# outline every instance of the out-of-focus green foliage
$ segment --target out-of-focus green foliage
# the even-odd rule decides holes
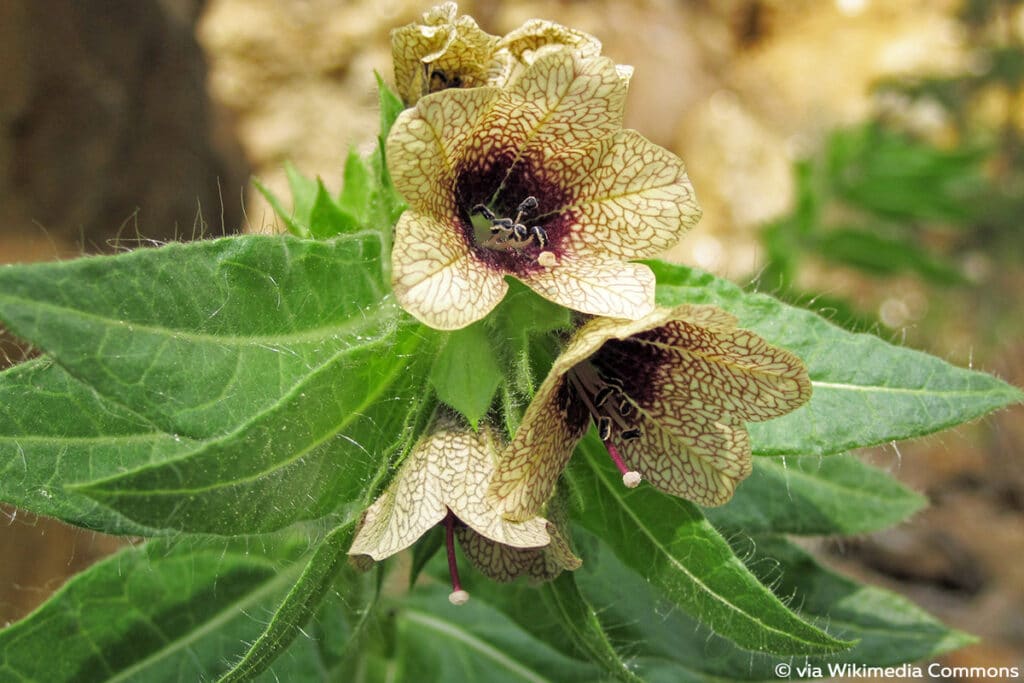
[[[853,270],[876,280],[909,273],[936,287],[961,287],[973,284],[965,264],[968,255],[980,252],[997,261],[1018,255],[1024,210],[1024,144],[1019,118],[1024,105],[1024,45],[1018,32],[1006,27],[1021,0],[966,0],[958,14],[972,47],[970,70],[959,74],[891,78],[876,84],[876,92],[893,106],[862,125],[832,132],[819,153],[794,164],[797,197],[791,212],[767,225],[762,234],[768,264],[759,277],[760,285],[791,301],[814,300],[818,309],[832,309],[834,321],[856,329],[875,323],[870,314],[833,295],[820,296],[798,289],[798,273],[810,263]],[[921,133],[908,110],[928,104],[945,125],[940,135]],[[980,100],[995,93],[1006,104],[1002,120],[979,120]]]

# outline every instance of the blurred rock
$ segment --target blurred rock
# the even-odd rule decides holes
[[[210,0],[200,22],[197,34],[210,62],[210,85],[212,96],[232,113],[239,140],[258,177],[279,196],[290,197],[282,166],[289,160],[306,175],[320,175],[331,189],[339,188],[344,158],[350,146],[368,147],[377,136],[379,119],[374,71],[391,80],[389,32],[393,27],[414,21],[426,8],[425,3],[402,0],[388,2],[317,0]],[[274,229],[275,216],[260,196],[251,193],[248,202],[248,229],[256,233]]]
[[[55,12],[53,3],[10,0],[0,5],[0,45],[3,68],[0,89],[0,230],[7,237],[47,235],[56,245],[53,256],[65,253],[65,245],[79,245],[87,251],[106,250],[119,235],[129,242],[138,235],[157,240],[233,231],[240,220],[238,196],[245,178],[244,166],[226,138],[214,136],[215,115],[205,94],[205,62],[193,35],[193,19],[201,3],[197,0],[98,0],[88,3],[61,3]],[[10,254],[0,254],[0,261],[12,260]]]
[[[205,94],[206,66],[193,32],[201,0],[93,0],[87,3],[5,0],[0,3],[0,264],[74,257],[82,252],[134,247],[141,236],[146,242],[234,232],[241,220],[241,193],[247,174],[244,161]],[[0,627],[28,613],[73,574],[124,544],[124,540],[78,529],[0,505]],[[0,328],[0,370],[31,352]]]

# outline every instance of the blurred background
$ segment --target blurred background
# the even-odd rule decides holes
[[[1024,384],[1024,317],[1018,299],[1024,279],[1024,0],[613,0],[545,2],[481,0],[459,4],[489,32],[502,35],[532,16],[553,20],[596,34],[613,60],[635,66],[625,123],[684,158],[705,212],[701,223],[669,257],[811,308],[838,323]],[[267,233],[280,228],[248,180],[254,175],[286,197],[285,161],[337,188],[348,147],[368,148],[378,130],[373,70],[390,77],[389,29],[416,20],[430,3],[401,0],[91,0],[88,4],[6,0],[0,4],[0,263],[46,260],[241,231]],[[1021,666],[1024,656],[1024,411],[1020,406],[948,433],[863,454],[932,500],[932,507],[897,529],[839,544],[821,541],[818,554],[835,567],[907,595],[950,624],[983,637],[981,643],[944,657],[955,666]],[[122,542],[0,506],[0,626],[25,615],[71,575]],[[0,331],[0,367],[32,354]]]

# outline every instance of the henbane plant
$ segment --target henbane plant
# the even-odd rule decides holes
[[[397,94],[380,82],[381,136],[372,155],[349,155],[340,194],[291,171],[292,209],[264,189],[292,236],[247,235],[65,262],[0,268],[0,320],[42,355],[0,374],[0,499],[87,529],[147,539],[75,576],[32,615],[0,631],[0,680],[223,680],[654,681],[769,680],[779,661],[882,666],[921,660],[971,642],[897,595],[848,580],[814,561],[792,538],[868,533],[906,520],[926,502],[849,451],[945,429],[1022,400],[1022,392],[994,377],[834,326],[818,316],[688,267],[650,260],[693,228],[700,213],[681,160],[620,125],[631,70],[601,56],[597,38],[549,22],[533,21],[503,37],[490,36],[448,2],[393,33]]]

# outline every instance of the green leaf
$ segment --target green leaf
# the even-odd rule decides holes
[[[109,478],[101,471],[90,485],[77,488],[143,526],[227,534],[263,531],[321,515],[357,499],[382,463],[406,438],[404,412],[392,409],[396,404],[415,409],[423,397],[433,335],[419,326],[401,323],[396,308],[378,305],[383,289],[377,269],[380,243],[375,235],[355,235],[327,242],[251,236],[168,247],[123,255],[0,269],[0,313],[14,331],[50,351],[69,372],[109,401],[127,407],[154,431],[199,441],[185,453],[173,452],[174,459],[156,461],[152,453],[117,470],[126,474]]]
[[[412,556],[409,574],[408,588],[411,590],[415,585],[420,575],[435,556],[444,543],[445,532],[442,525],[435,525],[420,538],[412,548]]]
[[[474,428],[490,406],[497,388],[503,380],[504,374],[496,359],[496,351],[489,337],[485,320],[448,334],[446,342],[434,362],[430,375],[430,381],[440,399],[463,414]]]
[[[809,624],[791,611],[751,574],[720,535],[691,503],[661,493],[650,487],[627,489],[592,429],[580,447],[586,458],[575,458],[569,471],[577,509],[572,518],[610,546],[624,563],[659,588],[672,603],[688,613],[698,617],[714,631],[746,649],[783,655],[811,654],[841,650],[850,645]]]
[[[374,224],[393,226],[406,208],[406,204],[394,187],[387,167],[386,150],[386,142],[391,126],[405,107],[396,94],[390,90],[379,74],[375,73],[378,88],[381,122],[381,129],[375,154],[370,157],[370,165],[377,178],[377,189],[373,196],[371,207]],[[386,236],[390,238],[390,233],[385,231]],[[385,253],[391,253],[388,248]]]
[[[338,200],[338,206],[349,215],[353,217],[358,224],[369,228],[381,227],[367,225],[373,189],[373,180],[370,170],[355,148],[350,148],[345,163],[342,188]]]
[[[852,662],[881,666],[922,660],[975,642],[975,637],[947,627],[903,597],[888,591],[858,583],[824,568],[806,552],[783,538],[760,535],[748,541],[735,538],[737,552],[746,558],[747,565],[780,595],[792,597],[805,613],[814,616],[817,623],[825,624],[842,637],[858,641],[850,651],[817,661]]]
[[[356,218],[339,206],[323,184],[319,177],[316,182],[317,190],[314,203],[311,210],[309,222],[310,231],[313,236],[321,239],[333,237],[337,235],[357,232],[361,227]]]
[[[713,303],[738,316],[740,325],[757,333],[770,342],[794,352],[805,361],[814,387],[810,403],[781,418],[748,425],[754,453],[762,455],[813,455],[839,453],[860,447],[924,435],[971,420],[988,412],[1024,400],[1024,392],[985,373],[958,368],[925,353],[892,345],[872,335],[851,333],[833,325],[813,313],[781,303],[767,295],[745,292],[736,285],[703,272],[660,262],[650,262],[659,280],[657,302],[669,306],[685,303]]]
[[[375,72],[375,77],[378,90],[380,114],[380,136],[382,139],[387,137],[394,122],[405,107],[398,95],[394,93],[380,75],[379,73]]]
[[[927,505],[924,497],[907,489],[887,473],[863,463],[851,454],[826,457],[755,457],[753,474],[739,486],[733,499],[722,507],[705,509],[705,515],[718,529],[751,533],[782,533],[815,535],[864,533],[885,528],[904,520]]]
[[[591,662],[605,671],[610,676],[627,683],[636,683],[637,679],[621,654],[615,650],[598,614],[580,593],[576,585],[574,572],[563,572],[556,580],[535,585],[521,581],[508,584],[497,583],[474,570],[459,552],[463,586],[471,595],[471,602],[481,602],[499,610],[529,634],[569,658]],[[448,581],[449,571],[446,559],[440,556],[427,567],[431,576],[441,582]]]
[[[625,683],[643,683],[623,660],[612,644],[596,610],[591,606],[581,594],[577,587],[574,572],[563,572],[556,580],[540,585],[541,593],[551,610],[557,617],[561,626],[569,635],[577,647],[588,656],[590,660],[604,669],[608,674]]]
[[[509,291],[499,305],[492,318],[500,341],[516,344],[530,336],[560,330],[568,330],[572,325],[571,311],[540,296],[528,287],[515,279],[508,279]]]
[[[532,397],[539,379],[548,370],[556,354],[554,339],[545,333],[571,329],[571,311],[541,297],[517,280],[510,279],[508,293],[488,320],[492,326],[491,335],[496,353],[506,368],[506,381],[502,389],[502,398],[508,434],[513,434],[527,402]]]
[[[394,309],[376,307],[387,290],[376,267],[380,258],[379,240],[373,235],[353,235],[323,243],[285,237],[245,236],[167,246],[119,255],[0,268],[0,314],[13,332],[52,354],[61,365],[104,397],[125,407],[171,434],[199,438],[222,435],[274,405],[320,365],[346,347],[377,336],[393,324]]]
[[[65,484],[114,474],[143,463],[164,461],[194,448],[197,442],[165,433],[125,408],[102,398],[47,358],[24,363],[0,374],[0,500],[38,514],[51,516],[72,524],[113,534],[156,536],[159,530],[135,523],[81,494],[68,490]]]
[[[301,222],[296,219],[293,212],[288,211],[278,197],[257,178],[252,178],[253,184],[267,201],[275,212],[285,223],[286,227],[290,233],[298,237],[307,238],[311,237],[307,222]]]
[[[554,683],[592,682],[600,678],[597,668],[565,656],[523,630],[506,616],[483,601],[472,599],[464,605],[456,607],[448,603],[444,587],[436,586],[417,590],[395,605],[397,645],[394,680],[442,681],[451,683],[487,681],[491,683],[541,683],[547,681]]]
[[[826,153],[826,168],[829,186],[848,203],[908,225],[921,220],[935,220],[967,223],[979,212],[978,197],[984,196],[987,183],[981,165],[985,150],[964,148],[942,149],[873,123],[859,127],[835,132],[828,142]]]
[[[299,634],[303,626],[317,610],[324,595],[347,557],[346,552],[351,542],[355,525],[351,523],[335,529],[324,538],[313,553],[301,575],[277,609],[266,628],[245,654],[241,660],[219,679],[221,683],[250,680],[266,670],[283,651],[288,648]]]
[[[845,264],[879,275],[891,275],[906,271],[911,271],[934,283],[948,285],[968,283],[966,276],[953,264],[924,250],[920,244],[908,239],[883,235],[860,228],[832,229],[814,238],[813,245],[825,260]]]
[[[225,660],[238,656],[265,626],[260,615],[272,608],[295,580],[303,564],[295,562],[309,544],[305,534],[292,534],[279,539],[187,540],[178,543],[152,541],[140,547],[127,548],[72,578],[37,611],[0,632],[0,669],[8,680],[69,681],[77,682],[118,680],[167,681],[208,679],[224,670]]]
[[[677,609],[661,592],[595,536],[579,529],[574,540],[585,559],[584,565],[574,573],[581,592],[597,610],[618,648],[633,653],[629,664],[643,680],[660,683],[779,680],[774,668],[780,661],[792,665],[794,674],[797,666],[826,667],[821,677],[829,677],[828,664],[855,663],[868,666],[887,666],[929,658],[972,642],[968,636],[947,628],[903,598],[886,590],[860,585],[822,567],[792,545],[778,539],[758,536],[752,545],[740,542],[739,553],[752,570],[763,572],[762,579],[791,604],[799,605],[803,615],[857,643],[851,649],[826,656],[784,658],[744,650],[719,635],[709,634],[705,625]]]
[[[142,524],[185,531],[224,534],[252,533],[275,530],[301,520],[316,519],[344,505],[363,500],[369,484],[391,455],[403,447],[405,411],[395,409],[396,404],[412,410],[424,396],[426,368],[419,325],[404,327],[382,337],[339,350],[271,408],[233,433],[211,440],[193,452],[166,463],[145,466],[125,474],[72,487]]]
[[[314,180],[305,176],[290,162],[285,162],[284,168],[292,195],[293,207],[292,216],[305,226],[311,226],[311,217],[316,204],[321,184],[318,180]]]

